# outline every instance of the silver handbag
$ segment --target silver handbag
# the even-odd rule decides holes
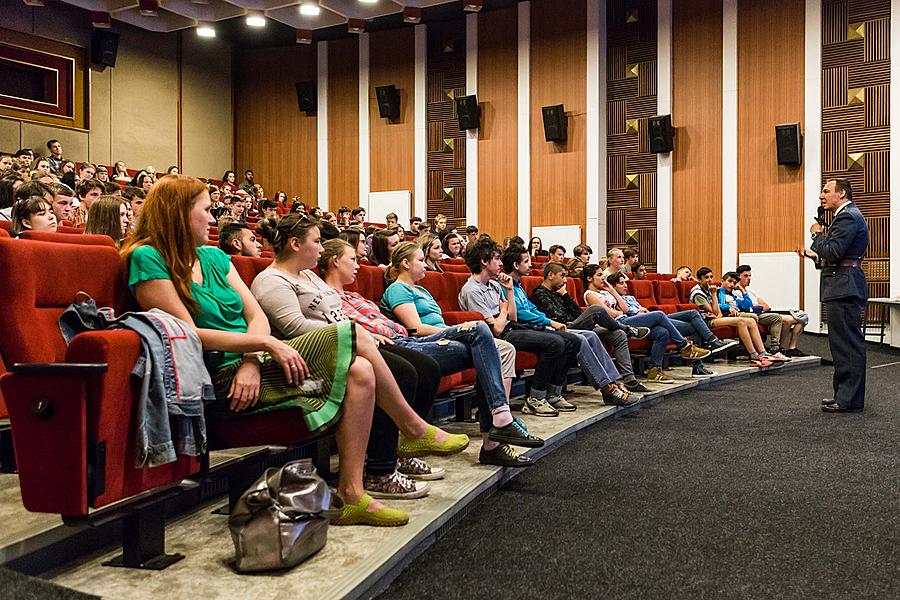
[[[248,572],[289,568],[295,566],[321,549],[326,542],[328,525],[331,518],[340,514],[343,504],[339,497],[332,493],[325,481],[317,473],[309,458],[290,462],[279,468],[270,468],[240,497],[229,518],[229,525],[236,552],[236,569],[241,572]]]

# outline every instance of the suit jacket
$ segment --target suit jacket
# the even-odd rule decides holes
[[[865,303],[868,297],[867,285],[864,273],[861,268],[838,266],[842,260],[860,260],[865,253],[868,243],[869,234],[868,227],[863,216],[855,204],[850,203],[835,217],[826,234],[819,234],[814,237],[811,248],[823,262],[820,283],[820,293],[822,301],[855,299]]]

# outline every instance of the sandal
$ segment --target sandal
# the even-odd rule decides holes
[[[385,507],[372,511],[367,510],[368,504],[374,500],[368,493],[364,493],[356,504],[345,503],[340,515],[331,521],[331,525],[366,525],[390,527],[407,525],[409,517],[406,512]]]

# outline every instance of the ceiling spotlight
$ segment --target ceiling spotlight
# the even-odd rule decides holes
[[[158,4],[157,0],[139,0],[139,11],[142,16],[154,17],[158,16]]]
[[[317,16],[320,14],[321,10],[316,0],[304,0],[300,6],[300,13],[304,15],[313,16]]]
[[[111,28],[111,17],[110,13],[106,12],[98,11],[91,11],[90,13],[92,25],[96,28]]]
[[[377,3],[379,1],[377,0],[359,0],[360,3],[373,4]]]
[[[265,17],[262,12],[256,11],[251,11],[247,13],[246,22],[247,25],[253,27],[263,27],[266,25],[266,21]]]
[[[365,19],[360,19],[352,18],[348,20],[348,32],[355,34],[361,34],[365,32]]]
[[[483,5],[483,0],[464,0],[463,5],[464,11],[471,12],[478,12],[482,9]]]
[[[403,21],[406,23],[410,23],[417,24],[421,22],[422,14],[422,9],[419,7],[406,6],[403,11]]]
[[[216,37],[216,32],[212,25],[208,23],[202,23],[197,26],[196,31],[198,37],[211,38]]]
[[[45,4],[44,0],[24,0],[24,4],[34,7],[43,7]]]
[[[296,43],[308,45],[312,44],[312,31],[307,29],[296,29]]]

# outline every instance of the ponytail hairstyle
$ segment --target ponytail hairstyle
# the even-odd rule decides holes
[[[385,272],[385,282],[389,285],[395,281],[400,274],[402,269],[401,265],[404,260],[412,260],[416,253],[422,250],[415,242],[404,241],[399,243],[393,252],[389,266]]]
[[[260,221],[257,227],[257,233],[265,238],[273,249],[277,257],[282,257],[282,254],[287,252],[290,238],[296,238],[303,242],[311,230],[320,226],[318,221],[295,213],[291,213],[282,217],[267,218]]]
[[[343,239],[338,238],[328,240],[323,243],[324,252],[318,260],[317,267],[321,278],[325,279],[328,273],[333,267],[333,259],[340,258],[349,250],[356,254],[356,249],[350,243]]]

